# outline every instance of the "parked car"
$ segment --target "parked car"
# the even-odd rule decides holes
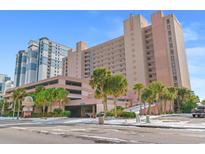
[[[195,117],[205,117],[205,106],[200,106],[196,107],[196,108],[192,110],[192,116]]]

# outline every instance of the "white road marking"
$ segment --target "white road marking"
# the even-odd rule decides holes
[[[26,130],[28,128],[18,127],[10,127],[13,129],[22,130]]]
[[[122,142],[127,142],[127,140],[125,140],[117,138],[112,138],[100,136],[94,136],[86,135],[82,135],[82,137],[91,138],[95,139],[99,139],[109,141]]]
[[[9,126],[15,125],[18,126],[22,125],[35,124],[33,123],[13,123],[9,124],[4,124],[0,125],[0,127]]]

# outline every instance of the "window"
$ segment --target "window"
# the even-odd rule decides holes
[[[37,64],[33,63],[30,64],[30,69],[33,70],[37,70]]]
[[[82,87],[81,82],[69,81],[67,79],[66,84],[66,85],[77,86],[81,87],[81,85]]]
[[[170,29],[171,28],[170,25],[167,25],[167,29]]]

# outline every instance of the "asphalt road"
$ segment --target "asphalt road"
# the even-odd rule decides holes
[[[0,143],[2,144],[6,143],[13,144],[69,144],[74,144],[81,143],[79,144],[98,143],[110,143],[117,144],[115,143],[132,144],[164,144],[195,143],[205,143],[205,131],[195,130],[184,130],[170,129],[148,128],[144,128],[121,126],[110,126],[106,125],[106,126],[90,124],[74,124],[72,125],[68,125],[64,126],[60,125],[36,126],[13,126],[5,128],[0,128]]]

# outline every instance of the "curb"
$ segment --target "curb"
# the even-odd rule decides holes
[[[154,125],[150,125],[136,124],[137,125],[129,124],[109,124],[105,123],[104,125],[111,125],[115,126],[113,125],[118,126],[130,126],[134,127],[149,128],[157,128],[172,129],[190,129],[201,130],[205,130],[205,127],[200,127],[186,126],[181,127],[179,126],[164,126]]]

